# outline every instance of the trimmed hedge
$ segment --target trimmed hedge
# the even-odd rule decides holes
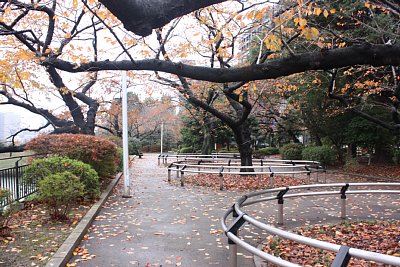
[[[192,153],[193,151],[193,147],[184,147],[180,149],[179,152],[180,153]]]
[[[39,154],[48,154],[64,156],[73,159],[79,160],[91,165],[96,170],[100,177],[102,177],[115,174],[118,162],[117,147],[113,142],[91,135],[73,134],[58,134],[56,135],[42,135],[29,141],[26,146],[26,149],[34,151]]]
[[[232,147],[234,148],[230,148],[229,151],[227,148],[223,148],[219,150],[218,149],[218,153],[239,153],[239,149],[235,147]]]
[[[95,170],[89,165],[80,161],[63,157],[56,156],[54,157],[39,159],[34,160],[24,173],[24,180],[30,183],[39,181],[43,179],[48,176],[56,173],[69,172],[78,177],[84,186],[85,188],[84,193],[85,197],[92,198],[97,198],[100,194],[100,188],[99,177]]]
[[[282,159],[289,160],[301,160],[302,158],[302,151],[304,147],[302,144],[298,143],[291,143],[283,146],[280,150],[280,152]]]
[[[310,146],[303,149],[302,154],[302,159],[305,160],[318,161],[325,165],[331,165],[335,163],[336,158],[336,154],[334,150],[327,146]]]
[[[66,171],[64,172],[56,173],[45,177],[38,182],[38,194],[41,201],[45,202],[49,209],[50,213],[52,219],[59,220],[63,220],[68,219],[68,215],[72,204],[78,201],[80,197],[84,196],[84,186],[77,176],[70,172]]]
[[[268,148],[263,148],[255,151],[253,155],[254,155],[255,158],[264,158],[265,156],[276,155],[274,154],[279,154],[279,149],[274,147],[266,147]]]

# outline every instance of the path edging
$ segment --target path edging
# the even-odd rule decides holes
[[[366,175],[364,174],[350,173],[341,171],[331,170],[326,170],[327,173],[338,174],[344,175],[353,176],[370,179],[375,180],[381,180],[394,181],[398,181],[391,177],[381,176]]]
[[[45,266],[46,267],[65,267],[72,255],[74,250],[79,244],[83,238],[91,224],[110,195],[112,191],[124,173],[118,173],[111,183],[107,187],[105,191],[101,194],[100,198],[90,209],[63,243]]]

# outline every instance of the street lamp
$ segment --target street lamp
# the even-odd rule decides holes
[[[124,186],[124,194],[121,196],[124,198],[131,198],[130,189],[129,165],[129,160],[128,137],[128,123],[127,100],[127,88],[126,75],[126,71],[123,71],[122,78],[122,127],[123,129],[122,133],[123,141],[123,164]]]
[[[164,126],[164,122],[162,122],[161,125],[161,143],[160,154],[163,154],[163,138]]]

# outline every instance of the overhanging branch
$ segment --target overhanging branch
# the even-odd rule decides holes
[[[127,60],[119,61],[102,61],[85,63],[80,65],[58,59],[46,59],[42,64],[46,66],[52,66],[58,69],[73,73],[90,71],[89,72],[109,70],[139,70],[160,71],[198,80],[202,80],[219,83],[271,79],[286,76],[311,70],[325,70],[349,66],[360,65],[385,66],[394,65],[400,65],[400,45],[380,45],[364,44],[343,48],[298,54],[297,55],[269,61],[265,63],[236,68],[222,69],[215,69],[207,67],[193,66],[181,63],[154,59],[144,60],[140,60],[133,63]]]
[[[127,0],[122,3],[120,1],[112,0],[100,0],[100,2],[124,24],[124,28],[141,36],[145,36],[150,35],[153,29],[159,28],[165,25],[175,18],[182,16],[204,7],[226,1],[227,0],[198,0],[194,1],[180,0]]]

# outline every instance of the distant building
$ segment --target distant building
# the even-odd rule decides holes
[[[12,112],[1,112],[0,115],[0,143],[7,146],[10,140],[7,141],[7,137],[8,137],[13,133],[14,133],[20,129],[20,125],[21,119],[16,113]]]
[[[4,145],[6,146],[10,145],[11,139],[6,139],[11,135],[24,128],[30,128],[34,129],[39,127],[46,123],[44,119],[37,115],[33,115],[32,113],[12,111],[0,111],[0,145]],[[38,135],[38,132],[32,132],[26,131],[21,133],[14,139],[18,143],[25,143]]]

